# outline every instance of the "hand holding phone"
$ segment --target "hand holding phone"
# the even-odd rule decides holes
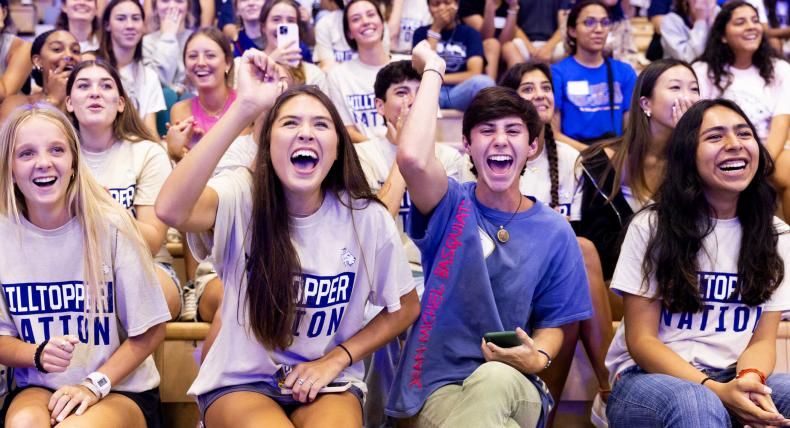
[[[489,332],[484,335],[484,339],[487,343],[490,342],[502,348],[509,348],[521,345],[522,343],[520,339],[517,336],[515,331],[503,331],[501,332]]]
[[[277,49],[281,51],[287,63],[294,67],[298,65],[301,58],[301,53],[299,45],[299,31],[297,23],[287,23],[278,25],[277,32]]]

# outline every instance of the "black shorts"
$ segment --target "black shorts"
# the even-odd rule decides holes
[[[113,393],[122,395],[132,400],[140,409],[144,416],[148,428],[162,428],[163,424],[161,410],[161,405],[159,391],[158,387],[153,389],[141,392],[110,391]],[[49,388],[41,387],[31,385],[23,388],[17,388],[11,391],[7,396],[0,412],[0,427],[4,425],[5,417],[11,402],[23,390],[34,387],[43,389],[53,392],[55,391]]]

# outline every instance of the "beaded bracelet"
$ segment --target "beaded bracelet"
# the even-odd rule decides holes
[[[761,371],[755,368],[747,368],[738,372],[736,378],[741,378],[745,375],[749,373],[754,373],[758,375],[762,384],[765,385],[766,383],[766,378],[765,374]]]
[[[41,356],[43,351],[49,340],[45,340],[37,346],[34,356],[34,363],[35,367],[38,371],[47,375],[48,371],[43,367],[41,360]]]

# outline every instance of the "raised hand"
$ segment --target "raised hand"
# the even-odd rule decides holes
[[[412,51],[412,66],[418,73],[422,73],[428,68],[436,70],[442,75],[444,75],[445,69],[445,62],[431,47],[427,40],[423,40],[414,47]]]
[[[43,348],[40,359],[42,367],[48,372],[53,373],[61,373],[66,371],[70,364],[76,344],[80,342],[77,337],[73,335],[55,336],[49,339],[47,345]]]
[[[168,151],[172,158],[179,161],[188,151],[191,145],[194,125],[194,118],[191,116],[172,124],[167,123],[167,134],[165,138],[167,143]]]
[[[181,10],[175,7],[170,7],[172,8],[168,8],[165,16],[160,23],[160,29],[162,34],[166,34],[175,35],[180,28],[182,22],[185,17]]]
[[[293,67],[299,64],[302,59],[301,49],[300,48],[296,41],[292,41],[282,48],[277,48],[269,54],[270,58],[279,64]]]
[[[684,98],[677,98],[673,101],[672,108],[672,119],[675,125],[676,125],[685,112],[694,104],[692,101],[687,98],[683,97]]]
[[[269,109],[274,103],[276,99],[284,90],[287,85],[284,73],[275,61],[260,50],[254,49],[248,49],[241,59],[238,76],[237,102],[249,109],[256,112],[261,112]]]

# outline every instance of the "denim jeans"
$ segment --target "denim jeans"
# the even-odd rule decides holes
[[[649,374],[637,367],[631,367],[620,373],[615,380],[607,405],[607,417],[611,428],[626,427],[684,427],[724,427],[741,426],[729,413],[718,397],[705,386],[664,374]],[[786,417],[790,416],[790,374],[781,373],[768,376],[767,383],[772,390],[772,398],[778,410]],[[735,367],[730,367],[722,370],[706,370],[705,373],[716,381],[727,382],[735,377]]]
[[[439,101],[441,109],[455,109],[465,111],[476,94],[482,89],[489,87],[495,86],[495,83],[489,76],[480,74],[472,77],[459,84],[453,86],[447,85],[443,85],[441,89]]]

